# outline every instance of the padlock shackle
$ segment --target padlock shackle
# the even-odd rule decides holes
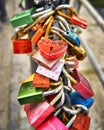
[[[51,104],[53,106],[61,97],[63,93],[63,89],[60,89],[62,90],[58,93],[60,94],[56,94],[58,95],[50,102],[50,106]]]
[[[45,36],[43,37],[48,38],[49,33],[51,29],[51,27],[54,21],[54,18],[52,16],[51,18],[48,25],[46,29]]]
[[[62,23],[65,27],[67,32],[68,31],[71,30],[68,24],[69,23],[65,20],[66,19],[61,16],[57,15],[56,18],[57,19],[62,22]]]
[[[50,82],[50,86],[58,86],[62,83],[62,79],[60,78],[61,79],[57,82]]]
[[[77,84],[77,80],[76,80],[70,75],[69,75],[65,69],[66,68],[63,68],[63,72],[65,76],[69,79],[70,79],[73,84]]]
[[[36,13],[32,15],[32,18],[36,18],[46,13],[49,13],[50,11],[52,11],[51,7],[50,9],[44,10],[42,11],[42,9],[44,9],[43,7],[42,9],[40,8],[39,9],[38,8],[36,12],[38,12],[38,13]],[[41,12],[38,12],[38,11],[40,11],[40,9],[41,9]]]
[[[72,127],[71,126],[74,122],[77,116],[78,115],[74,115],[67,124],[66,127],[68,128]]]
[[[43,94],[44,96],[48,96],[51,95],[56,94],[62,90],[63,84],[62,82],[58,87],[52,90],[44,92]]]
[[[55,109],[58,109],[62,107],[63,106],[65,101],[65,97],[64,90],[63,90],[60,102],[55,106]]]

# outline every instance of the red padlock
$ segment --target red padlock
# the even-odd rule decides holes
[[[90,124],[90,117],[87,115],[89,114],[79,113],[76,118],[74,122],[70,128],[68,129],[71,130],[89,130]]]
[[[14,54],[20,54],[31,53],[32,51],[32,45],[31,40],[25,39],[20,39],[16,40],[13,40],[13,50]]]
[[[75,69],[68,74],[66,70],[64,68],[63,70],[64,74],[71,80],[72,87],[84,98],[87,99],[93,96],[94,94],[94,93],[87,79],[81,74],[79,73],[81,72],[77,72],[79,71]]]
[[[58,14],[68,19],[69,19],[69,21],[73,24],[77,25],[82,28],[85,29],[86,29],[88,25],[87,21],[81,18],[80,18],[74,14],[75,15],[67,15],[60,11],[57,11]]]
[[[86,29],[88,25],[87,21],[80,18],[74,15],[72,15],[71,20],[70,22],[74,24],[79,26],[80,27],[84,29]]]
[[[66,42],[62,40],[58,40],[54,41],[53,40],[44,38],[44,39],[39,40],[38,45],[39,49],[43,56],[44,56],[48,59],[54,59],[63,55],[66,51],[68,47],[68,46]]]

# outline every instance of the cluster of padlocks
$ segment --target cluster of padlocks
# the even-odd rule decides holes
[[[90,124],[90,118],[88,114],[89,109],[92,105],[94,101],[92,97],[94,94],[88,81],[78,70],[78,63],[86,57],[86,53],[84,49],[80,44],[80,40],[78,37],[82,32],[81,28],[86,29],[88,25],[87,21],[79,17],[77,11],[67,3],[53,0],[53,3],[51,0],[45,1],[38,1],[33,3],[37,6],[14,15],[10,20],[12,26],[18,28],[12,38],[13,46],[13,50],[14,54],[26,54],[31,53],[32,59],[38,66],[35,73],[34,73],[24,81],[22,83],[18,95],[18,100],[21,105],[24,105],[24,109],[26,113],[29,123],[37,130],[89,130]],[[33,36],[30,35],[32,31]],[[46,5],[43,7],[41,6]]]

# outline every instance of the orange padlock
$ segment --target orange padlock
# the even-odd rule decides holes
[[[50,79],[49,78],[37,73],[35,73],[33,80],[33,86],[37,88],[46,88],[46,89],[50,87]]]
[[[51,15],[45,22],[43,26],[38,29],[32,38],[31,41],[33,44],[36,44],[41,37],[45,32],[46,28],[49,23],[49,22],[53,22],[53,17]]]

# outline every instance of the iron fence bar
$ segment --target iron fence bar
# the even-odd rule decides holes
[[[93,53],[89,47],[87,43],[83,38],[81,35],[80,38],[82,42],[81,42],[83,47],[84,47],[87,52],[88,57],[97,75],[103,86],[104,88],[104,74],[102,70],[95,57],[93,54]],[[102,18],[91,5],[87,0],[79,0],[77,1],[75,0],[73,4],[74,7],[75,5],[75,7],[79,13],[80,11],[81,6],[84,2],[85,6],[86,4],[87,10],[90,10],[89,13],[91,12],[91,15],[92,13],[94,17],[92,18],[98,23],[99,22],[98,26],[102,27],[103,25],[103,27],[102,31],[104,28],[104,24],[100,24],[103,23],[104,23],[104,20]],[[101,22],[99,21],[101,18]],[[97,20],[98,17],[99,20]],[[86,1],[88,2],[85,2]]]

